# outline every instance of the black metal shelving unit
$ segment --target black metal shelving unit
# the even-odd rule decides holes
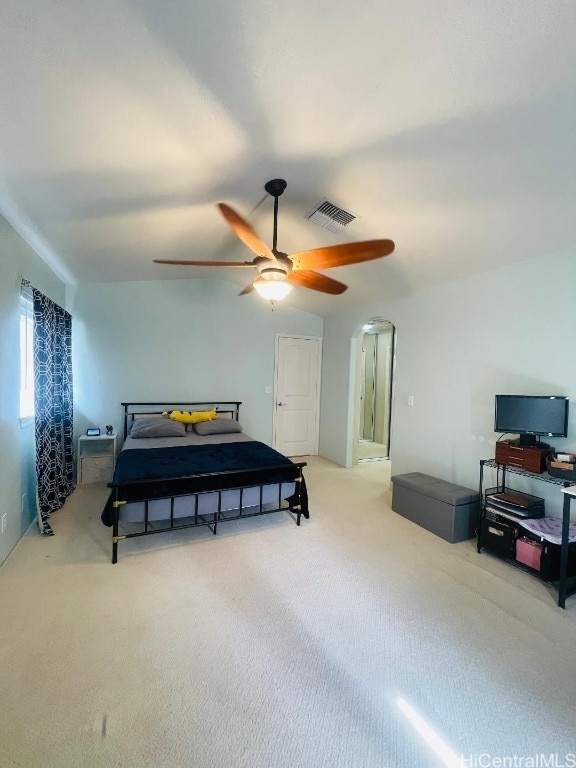
[[[497,489],[506,490],[506,474],[517,475],[566,488],[576,485],[576,481],[568,481],[552,476],[546,472],[539,474],[531,472],[515,466],[499,464],[493,459],[480,460],[479,496],[480,500],[480,517],[484,516],[485,512],[484,468],[492,468],[497,470],[496,483]],[[570,595],[576,593],[576,577],[568,577],[568,556],[569,542],[568,538],[570,517],[570,502],[574,495],[565,493],[563,504],[562,529],[562,540],[560,546],[560,570],[558,582],[552,582],[558,591],[558,606],[565,609],[565,599]],[[537,572],[511,558],[503,556],[486,549],[491,554],[527,572],[537,576]],[[477,550],[479,554],[484,548],[481,541],[480,526],[478,532]]]

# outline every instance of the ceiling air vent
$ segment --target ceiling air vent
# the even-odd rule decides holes
[[[306,218],[321,227],[335,233],[339,233],[348,225],[357,218],[356,215],[334,204],[327,200],[323,200],[306,215]]]

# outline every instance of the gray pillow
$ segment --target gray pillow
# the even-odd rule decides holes
[[[235,433],[242,432],[242,426],[237,420],[229,418],[217,418],[212,420],[193,424],[194,431],[198,434],[204,436],[209,435],[229,433]]]
[[[136,419],[133,423],[129,435],[132,438],[148,438],[171,437],[178,437],[185,436],[186,432],[184,423],[173,421],[169,419],[157,418],[151,419]]]

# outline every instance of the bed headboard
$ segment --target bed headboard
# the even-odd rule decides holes
[[[123,440],[125,440],[130,430],[131,425],[136,418],[141,418],[147,415],[154,416],[160,416],[167,411],[180,410],[187,411],[210,410],[216,407],[219,416],[229,417],[239,420],[239,413],[241,401],[222,401],[207,400],[192,402],[188,401],[166,402],[121,402],[124,410],[124,421]]]

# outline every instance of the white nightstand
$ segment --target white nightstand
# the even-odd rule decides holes
[[[109,435],[90,436],[82,435],[78,441],[78,484],[108,482],[112,480],[116,456],[116,433]]]

